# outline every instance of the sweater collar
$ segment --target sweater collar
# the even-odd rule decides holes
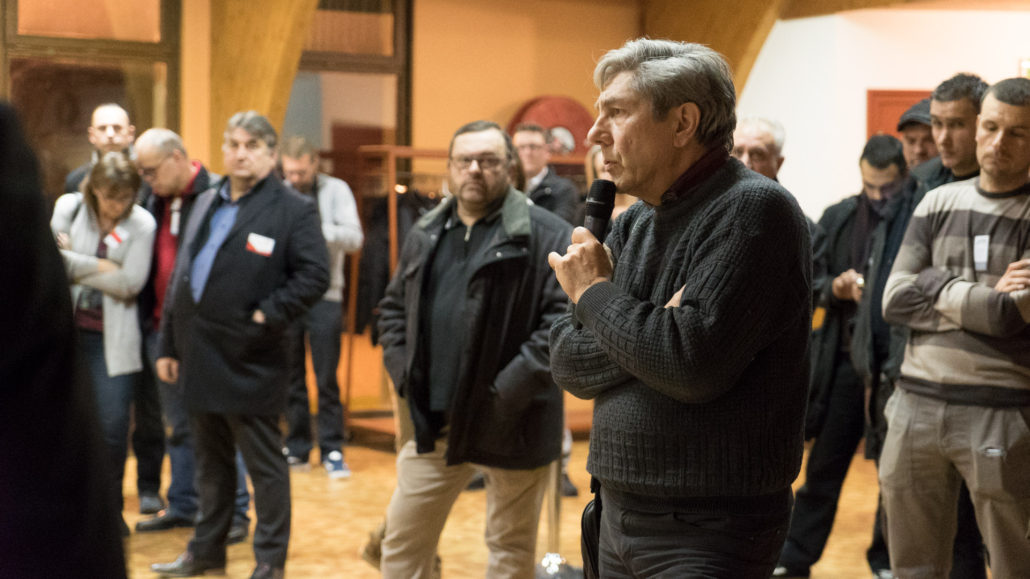
[[[662,204],[669,202],[683,199],[722,167],[727,161],[730,155],[723,147],[714,147],[707,152],[684,172],[661,197]]]

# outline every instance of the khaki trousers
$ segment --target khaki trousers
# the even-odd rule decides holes
[[[990,556],[992,575],[995,579],[1030,578],[1030,429],[1019,408],[995,408],[957,405],[906,391],[898,388],[887,403],[888,432],[881,457],[879,475],[887,523],[887,537],[893,573],[900,579],[917,578],[948,578],[951,565],[953,540],[956,530],[956,506],[961,481],[965,480],[970,492],[977,520]]]
[[[402,446],[397,459],[397,485],[387,510],[386,533],[382,547],[381,572],[385,579],[427,579],[431,577],[438,541],[453,504],[478,469],[484,473],[486,484],[486,525],[485,538],[489,553],[488,567],[484,576],[494,578],[533,578],[535,574],[535,552],[540,511],[547,484],[548,466],[527,470],[504,469],[468,464],[446,466],[446,440],[438,440],[432,453],[418,455],[413,439]]]

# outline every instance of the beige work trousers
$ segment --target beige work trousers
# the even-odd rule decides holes
[[[432,573],[438,541],[452,506],[478,469],[484,472],[486,483],[486,522],[485,539],[490,554],[484,577],[496,578],[533,578],[535,574],[535,552],[540,511],[547,484],[548,466],[527,470],[504,469],[468,464],[446,466],[446,440],[438,440],[432,453],[418,455],[414,440],[409,440],[402,446],[397,459],[397,484],[387,510],[386,531],[382,546],[381,572],[385,579],[430,579]]]
[[[893,572],[898,579],[948,578],[951,566],[953,540],[956,530],[956,507],[960,484],[963,479],[968,486],[979,526],[989,553],[992,575],[995,579],[1030,578],[1030,429],[1020,409],[957,405],[897,388],[887,404],[888,431],[880,461],[879,477],[887,524],[886,533]]]

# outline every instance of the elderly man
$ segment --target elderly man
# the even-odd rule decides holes
[[[978,178],[948,184],[929,192],[915,209],[886,285],[883,309],[886,322],[907,326],[910,331],[896,390],[887,404],[888,430],[881,458],[879,477],[887,516],[888,539],[894,573],[899,577],[946,577],[951,566],[951,548],[956,529],[956,502],[962,481],[968,485],[977,519],[982,527],[994,577],[1030,577],[1030,428],[1030,261],[1028,257],[1030,222],[1030,79],[1018,78],[1001,81],[990,88],[983,99],[976,127],[976,156],[981,172]]]
[[[184,224],[188,221],[194,202],[219,177],[208,172],[200,161],[190,160],[180,136],[165,128],[152,128],[140,135],[135,144],[139,172],[145,184],[140,193],[140,204],[154,216],[157,226],[152,263],[147,285],[140,294],[140,312],[147,359],[152,366],[157,358],[158,332],[167,289],[171,278]],[[197,512],[197,494],[194,484],[195,465],[193,440],[182,390],[178,385],[158,380],[154,370],[144,373],[144,379],[157,380],[161,396],[162,411],[170,429],[167,444],[171,468],[171,480],[167,491],[168,507],[151,518],[137,521],[136,532],[150,532],[194,525]],[[228,544],[244,541],[249,532],[249,494],[242,459],[237,457],[238,474],[236,506],[233,524],[227,539]]]
[[[771,179],[776,180],[779,171],[785,159],[782,153],[785,137],[785,132],[781,124],[773,120],[757,117],[746,117],[738,121],[733,136],[733,149],[730,153],[750,169]]]
[[[551,325],[567,305],[555,278],[543,265],[548,253],[563,246],[571,228],[557,216],[533,204],[510,184],[510,172],[516,153],[510,139],[495,122],[477,121],[458,128],[449,147],[448,184],[453,196],[422,218],[407,236],[398,267],[382,302],[379,326],[385,364],[399,395],[406,398],[416,435],[401,448],[397,461],[397,485],[388,508],[381,564],[383,577],[404,579],[432,577],[436,546],[452,504],[479,468],[486,478],[486,541],[490,551],[487,577],[533,577],[539,513],[547,483],[547,465],[559,457],[563,407],[561,393],[550,378],[547,337]]]
[[[234,459],[234,443],[238,445],[253,481],[257,520],[253,542],[256,564],[252,579],[283,577],[290,532],[290,495],[289,472],[281,444],[278,420],[285,408],[289,354],[285,347],[286,332],[329,287],[328,258],[315,204],[290,190],[273,173],[276,163],[276,132],[266,118],[253,111],[236,113],[229,119],[222,148],[228,176],[196,200],[183,234],[183,238],[162,316],[157,372],[162,381],[181,381],[195,442],[200,518],[187,550],[173,563],[152,565],[154,571],[164,576],[191,576],[225,569],[227,535],[232,525],[237,474]]]
[[[720,55],[698,44],[638,39],[604,55],[595,69],[598,116],[588,138],[599,144],[618,191],[641,198],[616,221],[604,247],[586,229],[576,228],[565,256],[553,252],[548,260],[575,308],[557,320],[550,333],[552,373],[559,384],[576,396],[595,401],[587,470],[599,481],[603,504],[600,532],[600,573],[603,577],[704,575],[766,579],[773,570],[789,520],[792,499],[791,486],[800,469],[811,307],[811,254],[807,224],[797,204],[783,188],[729,157],[735,123],[735,93],[728,67]]]
[[[292,469],[310,468],[309,454],[312,449],[311,419],[306,377],[305,334],[310,348],[318,395],[317,428],[321,462],[330,478],[347,478],[352,473],[343,458],[344,416],[337,377],[341,343],[344,276],[344,254],[361,249],[363,234],[353,194],[346,182],[318,171],[318,152],[304,137],[292,137],[284,141],[281,163],[285,179],[295,190],[312,199],[318,205],[323,235],[327,241],[330,260],[330,287],[325,294],[298,323],[295,329],[287,415],[288,431],[286,439],[287,459]]]
[[[551,156],[551,134],[538,124],[524,123],[517,125],[511,138],[517,151],[527,180],[526,193],[534,203],[556,214],[571,223],[576,217],[579,195],[575,185],[570,181],[557,175],[548,164]]]

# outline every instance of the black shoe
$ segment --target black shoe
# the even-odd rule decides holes
[[[251,576],[251,579],[284,579],[285,576],[283,567],[274,567],[267,563],[258,563]]]
[[[141,514],[156,514],[160,511],[165,508],[165,503],[158,493],[141,493],[139,497],[139,510]]]
[[[186,527],[193,527],[195,524],[194,519],[181,517],[171,514],[167,509],[159,511],[153,518],[138,521],[135,528],[137,532],[150,532],[168,530],[173,528]]]
[[[782,565],[778,565],[774,570],[771,576],[772,577],[788,579],[802,579],[807,578],[811,575],[809,569],[793,568]]]
[[[466,490],[481,490],[485,488],[485,477],[481,472],[477,472],[473,479],[467,484]]]
[[[245,541],[249,534],[249,528],[247,524],[234,524],[231,528],[226,538],[225,545],[231,545],[241,543]]]
[[[151,565],[151,570],[163,577],[188,577],[202,575],[225,575],[225,561],[219,562],[202,561],[195,559],[191,551],[187,550],[180,555],[175,561],[168,563],[159,563]]]
[[[564,497],[577,497],[579,494],[578,488],[572,483],[567,473],[562,473],[561,490],[561,495]]]

